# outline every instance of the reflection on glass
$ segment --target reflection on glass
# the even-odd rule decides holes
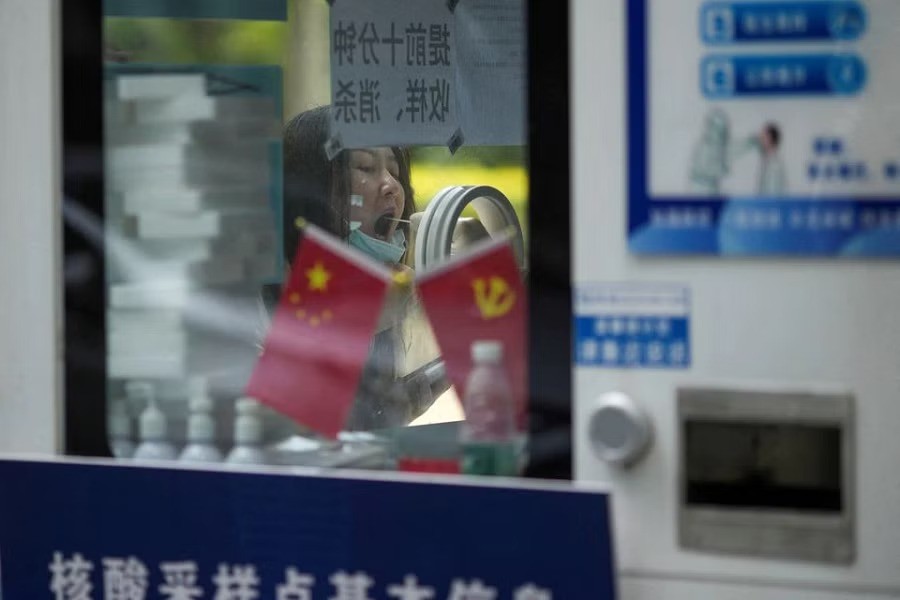
[[[159,436],[184,435],[185,402],[190,377],[196,386],[216,382],[224,390],[236,390],[254,354],[250,339],[254,332],[251,319],[237,320],[234,316],[250,314],[261,283],[277,278],[277,242],[272,215],[280,126],[273,93],[267,93],[265,81],[272,79],[272,68],[256,67],[211,70],[200,67],[172,69],[132,65],[108,68],[106,86],[106,233],[108,292],[108,372],[113,397],[127,396],[125,383],[146,380],[165,415],[180,417]],[[145,398],[137,409],[148,414],[150,405]]]
[[[141,442],[141,416],[154,406],[151,433],[181,450],[187,445],[217,448],[207,454],[228,456],[235,443],[259,443],[273,463],[386,466],[382,441],[361,432],[462,420],[458,391],[450,386],[433,332],[413,286],[391,290],[375,332],[341,445],[319,439],[315,433],[241,397],[299,240],[296,218],[315,224],[370,258],[412,276],[511,227],[523,275],[527,177],[522,146],[463,146],[453,154],[445,147],[377,146],[351,149],[330,147],[328,4],[324,2],[292,3],[289,23],[231,20],[111,18],[106,21],[106,223],[96,230],[106,241],[108,274],[108,320],[109,434],[117,453],[126,456]],[[427,211],[446,189],[488,185],[503,197],[503,210],[491,208],[491,198],[468,202],[439,226],[428,222]],[[455,432],[426,430],[412,452],[451,454]],[[438,249],[423,263],[417,257],[429,236]]]

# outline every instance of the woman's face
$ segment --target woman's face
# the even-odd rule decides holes
[[[399,219],[404,211],[405,195],[399,177],[400,167],[392,148],[372,148],[351,151],[349,156],[350,174],[350,221],[360,223],[359,228],[363,233],[384,241],[390,241],[399,223],[391,219]]]

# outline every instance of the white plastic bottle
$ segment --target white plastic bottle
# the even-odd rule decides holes
[[[147,395],[147,403],[140,417],[139,426],[140,442],[134,454],[134,460],[168,460],[175,459],[177,455],[175,448],[167,438],[167,424],[165,415],[158,407],[153,391],[152,384],[144,383],[148,387],[141,391]]]
[[[109,408],[107,418],[107,429],[110,448],[113,456],[118,459],[129,459],[133,457],[135,450],[135,446],[132,435],[132,427],[131,418],[125,401],[121,400],[117,401],[113,401]]]
[[[189,404],[190,415],[188,421],[188,443],[180,455],[179,460],[191,462],[221,462],[224,458],[215,444],[215,423],[212,416],[213,403],[206,390],[205,382],[201,381],[192,382]]]
[[[461,471],[466,474],[511,476],[517,474],[520,461],[518,454],[516,411],[510,384],[502,363],[503,347],[500,341],[475,341],[471,350],[474,367],[468,378],[463,399],[463,407],[466,419],[461,425],[460,438],[462,453]]]
[[[262,446],[263,430],[258,402],[250,398],[239,398],[236,403],[236,413],[234,433],[234,439],[235,445],[228,455],[226,462],[234,464],[266,464],[268,456]]]

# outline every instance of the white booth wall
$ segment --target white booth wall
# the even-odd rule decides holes
[[[856,600],[900,597],[900,489],[894,468],[900,449],[896,428],[900,420],[900,385],[895,364],[900,353],[900,318],[896,307],[900,292],[900,266],[896,262],[816,259],[725,259],[718,257],[640,257],[629,253],[627,237],[627,182],[626,5],[625,0],[573,0],[571,7],[573,206],[573,287],[602,282],[673,282],[691,289],[691,369],[621,369],[580,366],[574,369],[575,476],[580,480],[605,482],[613,492],[617,559],[622,600],[750,599]],[[746,385],[751,386],[784,385],[802,390],[831,385],[850,390],[856,397],[856,557],[851,565],[826,565],[792,560],[745,557],[687,550],[678,541],[678,446],[676,390],[681,385]],[[615,389],[629,395],[647,413],[655,431],[655,441],[643,459],[628,470],[603,463],[591,449],[588,426],[596,398]]]
[[[0,5],[0,452],[56,454],[61,448],[62,327],[61,291],[60,136],[59,0],[1,0]]]

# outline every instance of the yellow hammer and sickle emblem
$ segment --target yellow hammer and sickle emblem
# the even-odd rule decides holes
[[[476,278],[472,284],[476,304],[482,316],[486,320],[502,317],[511,311],[515,303],[516,295],[506,280],[501,277],[495,276],[488,278]]]

